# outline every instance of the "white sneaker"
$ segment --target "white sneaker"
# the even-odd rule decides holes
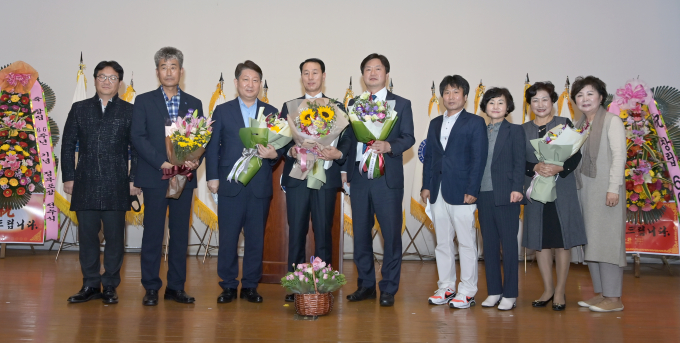
[[[502,297],[502,293],[501,295],[489,295],[486,299],[481,305],[483,306],[481,307],[493,307],[497,306],[500,302]]]
[[[473,306],[477,303],[476,302],[474,297],[469,297],[463,294],[458,293],[454,298],[449,301],[449,307],[452,308],[462,309],[463,308],[470,308],[468,307]]]
[[[503,297],[498,306],[498,310],[500,310],[505,311],[514,309],[516,306],[516,298],[507,298]]]
[[[437,290],[433,296],[429,297],[428,302],[431,304],[436,305],[440,305],[448,303],[448,302],[456,296],[456,292],[452,290],[449,288],[441,288]]]

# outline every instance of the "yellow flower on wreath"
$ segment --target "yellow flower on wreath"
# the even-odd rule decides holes
[[[10,155],[14,155],[17,153],[14,151],[8,151],[7,154]]]
[[[28,168],[24,165],[22,165],[21,168],[21,172],[24,173],[25,173]]]
[[[621,110],[620,113],[619,117],[622,119],[627,119],[628,117],[628,111],[626,110]]]
[[[42,166],[41,168],[41,164],[37,164],[35,168],[37,172],[41,172]]]
[[[0,185],[6,185],[8,183],[8,179],[6,177],[2,177],[1,179],[0,177]]]
[[[10,147],[9,144],[2,144],[4,145],[0,146],[0,149],[5,151],[9,150]]]
[[[657,191],[656,191],[652,193],[652,201],[656,203],[657,201],[658,203],[661,199],[661,194]]]
[[[12,103],[13,102],[19,102],[20,98],[18,95],[12,95],[10,99]]]
[[[329,106],[322,106],[324,107],[319,107],[318,110],[319,116],[327,122],[329,122],[333,119],[334,115],[334,113],[333,109]]]
[[[630,169],[625,169],[625,177],[629,177],[630,175]]]
[[[314,112],[313,110],[308,108],[309,109],[305,109],[300,115],[300,121],[302,125],[307,126],[311,125],[312,122],[312,118],[314,114]]]
[[[22,147],[18,145],[15,145],[14,147],[15,151],[21,151],[19,152],[23,151]]]
[[[9,183],[12,187],[16,187],[18,184],[18,183],[17,179],[13,178],[12,177],[9,181]]]
[[[23,150],[23,154],[26,158],[27,157],[30,155],[28,152],[24,151]]]

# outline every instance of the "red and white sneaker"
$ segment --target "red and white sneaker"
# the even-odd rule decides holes
[[[457,294],[454,298],[449,301],[449,307],[452,308],[462,309],[463,308],[470,308],[468,307],[473,306],[477,303],[476,302],[474,297],[469,297],[463,294]]]
[[[428,301],[430,304],[437,305],[442,305],[447,303],[456,296],[456,292],[452,290],[449,288],[441,288],[437,290],[433,296],[429,297]]]

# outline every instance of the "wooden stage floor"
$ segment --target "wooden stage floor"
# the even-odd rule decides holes
[[[77,252],[64,252],[56,263],[52,252],[38,251],[34,256],[29,250],[9,250],[6,259],[0,260],[0,342],[30,341],[39,342],[170,342],[257,341],[422,342],[557,342],[567,341],[590,342],[680,342],[680,266],[673,265],[673,276],[659,265],[643,265],[641,279],[634,278],[631,266],[624,273],[624,311],[616,313],[594,313],[577,305],[577,301],[593,295],[586,266],[572,265],[567,291],[567,310],[556,313],[549,308],[531,308],[531,301],[540,296],[542,289],[539,272],[535,263],[529,264],[527,273],[520,271],[520,294],[516,310],[504,312],[478,305],[470,309],[454,310],[444,306],[429,306],[427,299],[436,287],[437,274],[435,262],[404,262],[400,289],[393,308],[381,308],[375,300],[349,304],[344,297],[356,289],[356,271],[351,260],[345,260],[345,270],[349,283],[336,296],[335,308],[330,315],[310,321],[296,319],[294,307],[284,302],[285,290],[278,285],[260,284],[259,291],[265,299],[262,304],[253,304],[239,299],[229,304],[216,304],[216,298],[220,291],[216,272],[217,258],[207,259],[205,265],[196,257],[187,257],[188,271],[187,292],[196,298],[196,304],[185,305],[163,300],[155,307],[143,307],[141,301],[145,291],[140,283],[139,254],[126,254],[122,272],[123,281],[118,289],[120,304],[105,306],[99,299],[81,304],[68,304],[66,299],[80,288],[82,281]],[[484,263],[480,262],[478,299],[481,303],[486,296]],[[167,267],[164,262],[161,274],[163,278]]]

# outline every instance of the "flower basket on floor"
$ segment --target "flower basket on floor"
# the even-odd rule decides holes
[[[299,315],[312,316],[326,315],[332,311],[333,305],[333,295],[330,293],[337,290],[346,283],[345,276],[332,268],[320,259],[312,256],[311,263],[303,263],[295,266],[295,272],[290,272],[282,278],[281,282],[283,287],[295,294],[295,307],[296,311]]]

